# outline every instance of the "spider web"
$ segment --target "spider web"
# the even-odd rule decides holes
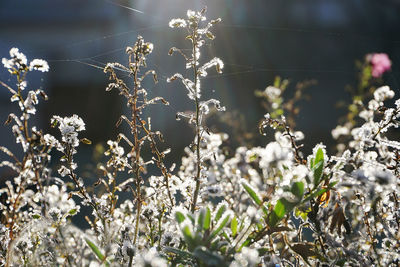
[[[256,30],[263,33],[270,32],[283,32],[297,34],[307,34],[311,36],[323,36],[337,39],[341,39],[345,42],[348,39],[352,39],[356,38],[362,42],[368,42],[372,40],[382,39],[382,41],[386,41],[395,45],[400,44],[400,40],[386,40],[378,36],[353,33],[343,33],[301,28],[278,27],[266,26],[257,26],[233,24],[222,24],[217,26],[222,30],[234,29],[243,31]],[[284,72],[297,73],[324,73],[331,74],[354,75],[356,71],[353,69],[327,68],[298,68],[294,67],[280,68],[269,68],[240,63],[235,60],[228,60],[224,59],[224,65],[231,68],[222,74],[214,75],[209,75],[204,79],[212,79],[218,77],[225,77],[250,74],[255,73],[263,73],[267,72],[274,73]],[[105,40],[138,33],[142,34],[155,29],[168,28],[163,18],[158,17],[133,7],[121,4],[116,1],[104,0],[107,3],[134,13],[140,16],[150,17],[153,21],[164,22],[158,24],[102,36],[82,41],[74,42],[61,47],[66,49],[72,47],[77,48],[83,45],[91,44]],[[124,51],[126,46],[121,47],[109,50],[86,57],[74,58],[48,59],[48,62],[70,62],[85,65],[102,71],[107,62],[99,60],[100,57],[120,53]],[[170,75],[158,65],[154,66],[160,71],[159,76],[165,79]],[[392,76],[396,79],[397,72],[391,72]],[[206,1],[202,0],[203,4],[206,5]]]

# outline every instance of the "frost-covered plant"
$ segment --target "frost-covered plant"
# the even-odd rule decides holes
[[[266,114],[259,126],[262,134],[273,129],[275,139],[264,146],[239,147],[230,155],[222,146],[230,137],[223,133],[210,133],[204,121],[211,105],[223,110],[218,100],[202,100],[200,83],[208,68],[216,65],[218,73],[223,66],[221,60],[215,58],[203,65],[199,64],[200,49],[206,38],[213,39],[210,29],[219,19],[206,23],[204,8],[201,12],[188,11],[186,19],[172,19],[170,27],[185,28],[192,45],[192,55],[187,55],[180,49],[172,47],[171,52],[179,52],[186,60],[186,67],[193,72],[193,77],[187,79],[180,74],[173,75],[169,80],[180,79],[188,91],[188,96],[196,109],[190,113],[177,113],[178,117],[187,117],[195,129],[195,138],[175,172],[175,164],[169,168],[164,164],[165,155],[171,150],[161,148],[162,133],[151,131],[151,118],[143,119],[143,112],[151,103],[169,103],[161,97],[147,98],[151,93],[144,89],[144,79],[151,74],[156,81],[155,71],[146,69],[146,58],[152,51],[153,45],[139,36],[134,45],[126,49],[129,64],[109,63],[104,70],[111,79],[106,91],[117,90],[125,99],[129,114],[120,116],[117,126],[124,122],[128,124],[129,134],[120,133],[115,140],[107,140],[106,163],[98,163],[100,174],[93,189],[79,175],[79,163],[75,158],[80,144],[90,144],[89,140],[78,136],[86,128],[83,120],[77,114],[68,117],[52,116],[51,125],[59,129],[61,135],[58,139],[30,125],[39,94],[45,97],[42,91],[28,91],[27,74],[35,70],[48,71],[48,64],[42,60],[33,60],[29,65],[25,56],[14,47],[10,52],[10,59],[2,59],[3,64],[17,80],[16,88],[0,82],[12,94],[11,101],[19,102],[20,114],[10,114],[7,123],[12,125],[12,131],[23,152],[20,159],[4,146],[0,148],[9,158],[1,161],[0,166],[10,167],[15,175],[0,191],[0,266],[231,266],[398,266],[400,241],[400,141],[390,139],[389,133],[400,126],[400,100],[396,100],[393,107],[386,103],[396,95],[388,86],[379,87],[358,100],[358,110],[353,114],[357,121],[346,131],[336,127],[334,136],[348,135],[337,155],[330,154],[322,143],[316,145],[309,156],[300,151],[306,137],[299,131],[294,131],[293,124],[285,119],[284,112],[293,112],[282,99],[285,82],[277,82],[262,93],[274,114]],[[90,227],[86,231],[72,225],[70,218],[78,213],[83,207],[93,212],[85,217]],[[49,168],[50,154],[54,149],[61,154],[58,179]],[[151,164],[158,166],[159,174],[154,176],[146,172],[146,167]],[[132,195],[123,200],[121,191],[130,191]],[[152,157],[142,153],[147,145],[150,149]],[[299,98],[295,95],[292,106]]]
[[[64,228],[67,217],[74,215],[78,212],[80,207],[71,199],[67,199],[66,186],[61,180],[52,176],[48,166],[51,158],[49,153],[54,149],[61,150],[61,145],[51,134],[45,134],[35,126],[30,125],[31,116],[36,114],[36,106],[41,95],[46,101],[47,97],[43,90],[29,90],[29,85],[26,79],[29,72],[38,70],[44,72],[48,71],[49,67],[46,61],[39,59],[34,59],[28,64],[27,57],[16,48],[11,48],[10,53],[10,59],[3,58],[2,62],[4,66],[16,80],[16,89],[0,81],[0,84],[12,94],[11,101],[17,102],[21,113],[17,115],[13,113],[9,114],[6,124],[13,124],[12,131],[16,140],[22,147],[23,155],[21,159],[3,145],[0,150],[10,157],[10,160],[1,160],[0,166],[6,166],[14,170],[15,176],[12,180],[6,181],[6,187],[0,190],[1,197],[4,201],[0,204],[2,233],[0,263],[9,266],[29,264],[38,265],[42,262],[59,262],[59,259],[48,250],[60,248],[49,243],[61,240],[60,233],[69,230]],[[59,254],[68,256],[68,252],[59,250]],[[44,254],[38,254],[40,250]],[[48,236],[44,236],[47,231]],[[52,241],[50,237],[55,237]],[[44,244],[48,245],[47,249]]]
[[[385,134],[392,128],[398,128],[400,116],[400,100],[395,101],[395,107],[386,107],[384,101],[394,97],[394,93],[387,85],[374,90],[373,97],[367,104],[360,103],[361,111],[358,116],[365,122],[359,127],[353,128],[350,133],[351,141],[345,146],[349,149],[342,153],[340,159],[351,171],[350,175],[345,175],[341,180],[342,185],[338,191],[347,203],[347,209],[353,216],[353,225],[361,234],[353,245],[360,254],[369,254],[368,258],[363,258],[363,262],[378,262],[385,266],[393,265],[399,257],[398,253],[393,251],[394,247],[399,244],[398,230],[399,226],[398,192],[399,188],[399,146],[397,141],[389,139]]]
[[[153,51],[153,43],[145,42],[140,35],[133,47],[127,47],[128,60],[128,67],[118,63],[108,63],[103,72],[110,74],[110,82],[106,90],[116,89],[125,97],[129,112],[129,116],[124,115],[120,116],[117,126],[123,122],[127,122],[131,134],[130,138],[120,132],[116,141],[108,140],[109,149],[104,153],[109,159],[106,165],[100,167],[106,178],[100,178],[98,182],[104,185],[107,193],[101,196],[104,207],[103,212],[107,217],[106,225],[111,228],[114,233],[101,242],[103,246],[112,241],[119,243],[116,258],[121,263],[127,259],[129,266],[140,260],[135,258],[136,250],[142,250],[146,248],[146,243],[150,238],[151,247],[155,246],[155,235],[160,241],[162,234],[161,226],[156,231],[152,228],[152,224],[162,225],[163,215],[166,211],[171,209],[175,202],[174,197],[170,190],[170,180],[172,176],[164,164],[163,160],[169,149],[162,151],[158,147],[156,139],[163,140],[161,132],[152,132],[150,118],[145,121],[142,117],[143,110],[151,104],[162,103],[168,106],[168,102],[161,97],[147,98],[148,92],[142,85],[143,80],[149,75],[153,76],[155,82],[158,81],[154,70],[143,71],[146,67],[146,57]],[[117,191],[128,189],[133,193],[134,201],[128,201],[122,206],[117,206],[118,198]],[[154,164],[160,169],[162,176],[145,178],[147,164]],[[117,71],[128,72],[133,79],[132,89],[118,76]],[[147,143],[150,147],[154,157],[146,161],[142,157],[142,147]],[[117,181],[118,175],[126,170],[131,177],[119,183]],[[126,154],[120,143],[121,139],[125,141],[131,150]],[[130,206],[135,208],[134,212],[129,209],[129,215],[123,210]],[[115,221],[119,222],[118,228],[115,228]],[[153,232],[147,233],[149,226]],[[156,198],[150,199],[155,194]],[[152,180],[158,180],[155,184]],[[157,198],[157,204],[153,202]],[[146,261],[146,257],[140,259]]]
[[[274,81],[273,85],[267,86],[265,90],[255,90],[255,96],[263,98],[263,106],[270,115],[271,119],[279,119],[282,115],[286,117],[287,123],[293,129],[296,125],[296,118],[300,111],[298,105],[300,101],[311,98],[303,92],[309,87],[316,84],[316,80],[307,80],[302,82],[298,82],[295,86],[295,91],[292,97],[284,99],[283,95],[287,90],[291,82],[287,79],[281,79],[281,77],[277,76]]]
[[[168,25],[173,28],[182,28],[186,29],[187,33],[186,39],[191,42],[191,55],[186,55],[180,48],[172,47],[169,52],[171,56],[175,51],[183,56],[186,61],[186,69],[191,69],[193,73],[192,77],[186,79],[181,73],[176,73],[168,79],[168,82],[180,79],[187,90],[188,98],[194,102],[195,111],[186,113],[178,112],[177,117],[179,120],[181,117],[189,119],[189,123],[193,123],[195,128],[195,138],[191,146],[194,151],[193,158],[196,164],[194,172],[191,176],[194,181],[193,185],[189,185],[189,191],[187,197],[191,197],[190,209],[193,213],[197,207],[202,181],[204,184],[206,169],[204,163],[206,155],[201,153],[201,149],[204,145],[205,141],[205,137],[208,133],[207,127],[204,124],[204,118],[209,112],[210,106],[214,106],[218,110],[226,110],[221,105],[219,100],[213,99],[201,100],[201,80],[208,75],[207,70],[212,67],[216,67],[216,72],[221,73],[224,66],[222,60],[216,57],[203,64],[200,64],[201,47],[206,44],[206,39],[213,40],[215,37],[210,30],[212,26],[221,21],[221,19],[212,20],[207,23],[205,15],[206,7],[199,12],[189,10],[187,13],[187,19],[172,19]]]
[[[348,141],[351,130],[362,123],[362,119],[359,116],[363,109],[363,103],[365,104],[370,98],[374,97],[373,95],[377,88],[381,87],[383,82],[382,75],[391,69],[391,62],[387,54],[381,53],[373,53],[366,55],[364,62],[356,61],[356,65],[358,72],[358,81],[357,87],[347,86],[347,90],[350,94],[352,102],[350,104],[339,102],[339,106],[344,106],[347,110],[347,114],[338,120],[340,123],[337,128],[332,131],[333,139],[338,140],[337,151],[344,151],[345,147],[344,142]]]

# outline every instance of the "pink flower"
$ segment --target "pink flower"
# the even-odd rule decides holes
[[[391,69],[391,62],[387,54],[385,53],[373,53],[375,54],[371,54],[367,55],[367,60],[372,66],[372,75],[375,79],[381,77],[383,73]]]

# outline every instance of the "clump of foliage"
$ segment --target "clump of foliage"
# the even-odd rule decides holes
[[[400,257],[400,198],[400,142],[387,138],[387,133],[393,128],[398,128],[400,116],[400,100],[396,100],[393,107],[386,105],[387,100],[394,98],[394,93],[387,85],[378,88],[358,102],[360,125],[352,124],[346,131],[336,128],[333,136],[347,135],[337,155],[329,155],[323,144],[317,144],[310,155],[304,155],[301,150],[304,134],[293,129],[297,101],[302,99],[302,94],[297,95],[285,105],[281,96],[287,85],[285,81],[277,80],[273,86],[260,93],[271,113],[266,114],[259,126],[261,133],[274,129],[276,140],[263,147],[239,147],[230,155],[223,150],[222,143],[229,138],[225,133],[213,133],[208,129],[204,119],[211,109],[225,111],[217,99],[203,100],[201,82],[210,67],[215,67],[219,74],[223,68],[223,61],[217,57],[203,63],[200,59],[201,48],[215,38],[210,29],[221,19],[207,21],[204,9],[200,11],[188,11],[186,19],[172,19],[169,27],[186,29],[191,52],[187,54],[181,49],[171,47],[170,54],[179,53],[185,60],[185,66],[192,74],[188,78],[179,73],[173,74],[167,81],[180,80],[187,91],[188,98],[193,104],[193,111],[177,113],[177,119],[185,118],[194,129],[194,141],[185,148],[185,154],[177,171],[171,166],[166,166],[164,159],[170,150],[164,146],[161,132],[151,130],[151,118],[143,118],[143,110],[156,103],[169,104],[165,99],[152,95],[143,86],[145,78],[151,75],[157,83],[156,71],[147,69],[146,61],[154,46],[139,36],[133,47],[127,47],[128,65],[109,63],[103,70],[111,78],[106,90],[117,90],[126,102],[129,112],[120,116],[116,126],[126,122],[130,133],[119,133],[115,140],[107,141],[108,148],[104,153],[108,162],[99,163],[99,175],[95,190],[79,177],[77,170],[79,164],[74,158],[81,144],[90,145],[90,140],[78,136],[85,130],[85,123],[77,114],[69,117],[52,116],[51,125],[59,129],[60,137],[55,137],[30,124],[30,117],[35,114],[39,96],[47,98],[42,90],[30,91],[26,79],[30,71],[49,71],[46,61],[35,59],[29,65],[25,56],[14,47],[10,52],[10,59],[3,58],[2,63],[17,81],[17,88],[1,83],[11,93],[11,101],[17,103],[21,114],[10,114],[6,124],[11,124],[13,133],[23,152],[22,158],[18,158],[7,147],[0,147],[0,151],[9,158],[1,161],[0,166],[12,168],[16,176],[1,189],[0,264],[6,266],[230,266],[398,266]],[[93,213],[85,216],[90,229],[83,230],[74,226],[70,220],[84,207]],[[51,154],[59,157],[58,175],[49,168]],[[146,173],[148,165],[155,165],[159,171],[157,176]],[[147,159],[141,151],[148,146],[152,156]],[[120,199],[123,190],[132,194],[125,200]]]

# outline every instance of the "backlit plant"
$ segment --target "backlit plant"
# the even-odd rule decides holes
[[[282,94],[288,84],[279,80],[258,95],[263,96],[267,111],[259,126],[261,134],[273,130],[275,139],[264,146],[238,147],[228,154],[222,145],[231,138],[225,133],[211,133],[204,120],[212,107],[221,112],[225,110],[217,99],[204,99],[202,82],[210,68],[215,67],[219,74],[223,68],[223,61],[216,57],[203,63],[200,59],[200,50],[215,38],[210,29],[221,19],[206,21],[204,9],[200,11],[187,11],[187,18],[170,20],[169,27],[185,30],[191,51],[172,47],[169,54],[179,53],[183,57],[190,76],[174,73],[167,81],[180,80],[194,109],[188,112],[178,112],[177,119],[185,118],[194,129],[194,141],[185,148],[185,155],[177,168],[165,165],[165,157],[171,150],[164,144],[162,134],[151,127],[151,118],[144,118],[144,110],[150,110],[152,104],[169,104],[164,98],[155,96],[145,88],[146,80],[151,77],[157,82],[156,73],[145,64],[154,47],[139,36],[134,44],[126,49],[128,64],[108,63],[103,70],[110,79],[105,91],[117,90],[127,105],[127,114],[122,114],[116,124],[127,124],[128,131],[117,135],[114,140],[108,140],[104,154],[105,162],[98,162],[97,182],[92,186],[79,175],[80,164],[75,157],[81,144],[92,145],[89,140],[80,136],[85,129],[85,122],[77,115],[63,117],[54,115],[49,123],[60,131],[59,137],[55,137],[31,125],[31,117],[35,115],[39,97],[47,98],[43,90],[29,90],[27,78],[30,71],[49,71],[47,61],[35,59],[30,62],[17,48],[11,48],[9,58],[3,58],[2,63],[16,81],[16,87],[0,82],[20,109],[18,114],[11,113],[6,121],[23,153],[21,158],[4,146],[0,147],[2,155],[0,166],[11,168],[15,176],[0,189],[0,265],[11,266],[261,266],[398,266],[400,257],[400,142],[389,138],[388,133],[400,125],[400,100],[396,100],[393,107],[386,103],[396,95],[388,86],[374,88],[370,94],[366,82],[357,100],[357,110],[350,119],[357,117],[357,123],[350,121],[331,132],[334,138],[346,136],[341,142],[338,154],[330,154],[322,143],[316,145],[310,155],[305,155],[301,146],[306,140],[303,133],[293,129],[298,111],[295,103],[304,98],[301,87],[292,99],[285,103]],[[389,60],[371,61],[364,74],[371,78],[389,69]],[[76,227],[70,220],[82,211],[91,211],[85,217],[88,226],[83,229]],[[57,172],[48,167],[57,165]],[[61,159],[50,164],[53,157]],[[147,172],[154,165],[155,172]]]

